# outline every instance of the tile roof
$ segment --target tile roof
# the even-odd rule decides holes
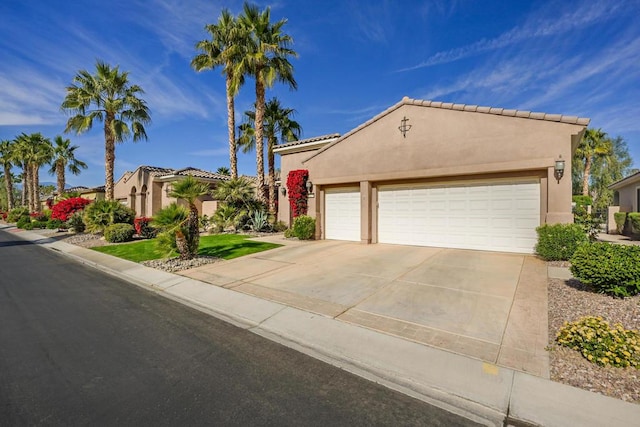
[[[188,167],[180,169],[175,169],[152,166],[140,166],[139,169],[143,170],[155,177],[161,177],[171,175],[176,175],[185,176],[189,175],[200,178],[223,180],[229,180],[230,176],[215,173],[192,167]]]
[[[339,138],[341,134],[337,133],[331,133],[333,134],[328,134],[310,138],[301,140],[293,141],[282,144],[278,144],[275,148],[279,149],[280,148],[285,148],[289,147],[296,146],[308,143],[321,141],[330,139]]]
[[[625,186],[625,185],[634,183],[640,179],[640,171],[639,171],[624,178],[608,186],[610,187],[607,188],[614,189],[618,189]]]

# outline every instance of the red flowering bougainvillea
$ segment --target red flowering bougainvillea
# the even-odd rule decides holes
[[[57,219],[61,221],[67,221],[70,216],[77,211],[83,210],[85,206],[91,203],[91,200],[86,199],[78,197],[63,200],[56,204],[52,208],[51,219]]]
[[[287,179],[287,192],[289,196],[289,201],[292,213],[294,218],[300,215],[307,215],[308,202],[306,184],[309,175],[308,170],[294,170],[289,172]]]
[[[152,218],[146,217],[140,217],[134,219],[134,226],[136,233],[139,236],[145,238],[153,238],[157,234],[157,230],[150,225]]]

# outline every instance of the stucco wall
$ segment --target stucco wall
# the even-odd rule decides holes
[[[316,150],[297,153],[288,154],[281,157],[281,187],[286,188],[286,184],[288,173],[293,170],[302,169],[307,169],[307,167],[301,162],[311,156]],[[278,192],[278,220],[283,222],[289,226],[291,225],[290,219],[291,212],[289,202],[289,197],[288,192],[284,196],[280,190]],[[313,216],[316,208],[316,197],[308,198],[308,213]]]
[[[637,188],[640,187],[640,182],[636,183],[632,183],[624,187],[617,190],[619,194],[619,204],[621,212],[636,212],[640,211],[637,205]]]

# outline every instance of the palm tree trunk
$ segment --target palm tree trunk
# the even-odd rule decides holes
[[[188,234],[187,238],[188,252],[188,259],[191,259],[197,255],[200,237],[199,232],[199,224],[198,211],[195,205],[191,205],[189,214],[187,222],[188,226]]]
[[[275,143],[274,138],[272,135],[269,139],[267,151],[268,151],[268,175],[269,197],[269,212],[275,215],[276,211],[276,199],[275,176],[275,160],[273,150]]]
[[[111,127],[115,118],[113,113],[107,113],[104,126],[105,142],[105,200],[114,200],[114,174],[115,152],[115,138]]]
[[[65,185],[65,166],[63,161],[59,159],[56,163],[57,186],[58,195],[59,197],[64,193]]]
[[[7,194],[7,210],[10,211],[14,208],[13,188],[11,176],[11,169],[8,165],[4,165],[4,170],[5,186]]]
[[[585,164],[584,168],[583,179],[582,194],[586,196],[590,195],[589,194],[589,183],[590,177],[591,163],[591,157],[587,156],[585,159]]]
[[[25,163],[23,171],[24,175],[23,190],[25,192],[25,196],[26,201],[25,206],[31,211],[33,197],[32,193],[31,172],[31,168],[29,163]]]
[[[265,203],[266,200],[264,192],[265,183],[264,176],[264,147],[263,135],[264,131],[263,127],[265,104],[265,88],[263,78],[261,75],[261,69],[256,74],[256,100],[255,123],[256,160],[257,186],[257,197],[260,202]]]
[[[21,205],[23,207],[27,205],[28,199],[28,171],[26,165],[23,164],[22,169],[23,167],[22,180]]]
[[[227,111],[228,115],[228,124],[229,146],[229,154],[231,174],[231,178],[233,179],[237,178],[237,153],[235,133],[235,114],[234,97],[232,89],[232,77],[231,73],[227,73],[226,80]]]
[[[32,178],[34,199],[34,204],[31,212],[40,212],[41,210],[40,202],[39,179],[39,166],[37,163],[33,163],[32,168],[33,166]]]

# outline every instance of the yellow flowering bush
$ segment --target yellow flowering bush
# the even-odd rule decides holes
[[[588,360],[601,366],[611,365],[617,367],[632,367],[640,369],[640,333],[635,330],[626,330],[621,324],[617,323],[612,326],[600,317],[586,316],[575,322],[565,322],[555,338],[559,344],[578,351]]]

